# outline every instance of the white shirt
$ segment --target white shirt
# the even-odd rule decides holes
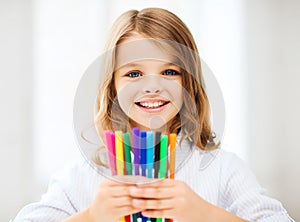
[[[265,222],[283,222],[294,221],[287,213],[280,202],[267,196],[265,190],[258,183],[255,177],[246,165],[234,154],[221,149],[210,151],[203,151],[197,148],[192,150],[187,144],[183,142],[182,147],[177,149],[176,156],[176,169],[175,179],[182,180],[187,184],[200,196],[207,201],[228,211],[242,218],[250,221]],[[48,191],[44,194],[39,202],[30,204],[24,207],[18,214],[13,222],[58,222],[72,215],[89,207],[93,200],[99,186],[100,181],[106,177],[97,172],[87,161],[81,161],[69,167],[54,176],[49,183]]]

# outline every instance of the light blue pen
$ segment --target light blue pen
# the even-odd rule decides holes
[[[147,157],[146,161],[147,165],[147,176],[148,178],[152,178],[153,177],[152,170],[153,172],[154,160],[154,132],[150,131],[147,131],[146,147],[147,153]]]
[[[153,172],[152,174],[154,163],[154,132],[150,131],[147,131],[146,138],[146,158],[147,176],[148,178],[152,178],[153,176]],[[145,221],[150,222],[156,220],[151,218],[147,218],[147,220]]]

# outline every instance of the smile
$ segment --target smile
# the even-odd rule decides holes
[[[149,109],[155,109],[163,106],[169,103],[171,101],[164,101],[160,100],[158,101],[146,101],[136,102],[135,104],[141,107]]]

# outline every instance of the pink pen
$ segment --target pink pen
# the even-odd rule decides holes
[[[108,157],[109,163],[111,169],[112,175],[117,175],[116,162],[116,157],[115,159],[116,154],[115,147],[115,136],[113,132],[108,130],[105,130],[104,133],[105,142],[108,153]]]

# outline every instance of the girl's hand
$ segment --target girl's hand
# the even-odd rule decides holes
[[[129,187],[130,193],[133,199],[132,201],[133,207],[139,207],[143,209],[142,213],[145,217],[158,218],[169,218],[174,219],[179,222],[201,221],[206,222],[218,221],[227,222],[240,222],[246,221],[224,210],[209,203],[195,193],[188,185],[181,181],[169,179],[162,179],[164,180],[155,181],[151,183]]]
[[[209,217],[209,210],[211,205],[200,197],[187,185],[181,181],[169,179],[164,179],[156,182],[140,185],[130,187],[130,195],[134,198],[132,201],[133,206],[143,208],[142,214],[146,217],[161,218],[170,218],[174,219],[179,222],[202,221],[208,221],[205,219]]]
[[[141,211],[141,208],[132,206],[132,199],[129,192],[130,188],[135,186],[131,184],[118,182],[111,180],[106,179],[100,183],[99,189],[93,202],[91,206],[87,210],[90,221],[101,221],[105,222],[110,221],[116,221],[120,218],[124,216],[136,213]]]

